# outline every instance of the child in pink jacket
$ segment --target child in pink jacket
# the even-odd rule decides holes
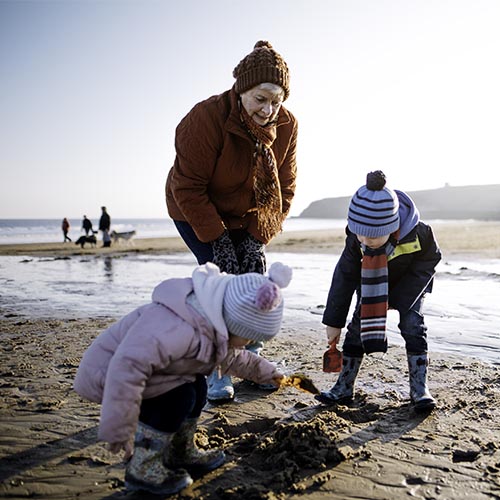
[[[202,451],[193,444],[197,421],[206,402],[207,387],[206,378],[214,369],[259,383],[273,383],[278,386],[284,375],[271,362],[243,348],[248,342],[269,340],[279,332],[283,314],[283,300],[280,289],[287,286],[291,278],[291,268],[280,263],[271,265],[268,277],[255,273],[234,276],[223,273],[213,264],[209,263],[195,268],[191,278],[171,279],[162,282],[153,291],[152,302],[136,309],[101,333],[85,352],[75,379],[74,388],[83,398],[102,404],[98,437],[109,443],[109,449],[116,453],[123,449],[127,458],[131,457],[126,468],[126,486],[133,490],[143,490],[162,495],[176,493],[193,482],[190,473],[205,472],[219,467],[226,459],[220,450]]]

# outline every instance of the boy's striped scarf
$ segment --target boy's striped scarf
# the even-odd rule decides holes
[[[370,249],[362,244],[363,254],[361,273],[361,308],[360,312],[361,324],[361,339],[365,353],[368,354],[374,352],[387,352],[387,346],[386,325],[388,305],[388,276],[387,255],[393,252],[394,246],[389,243],[378,249]]]

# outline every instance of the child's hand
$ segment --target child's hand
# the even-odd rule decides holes
[[[278,387],[280,387],[284,381],[285,377],[282,373],[278,373],[272,378],[272,382]]]
[[[326,333],[328,342],[330,345],[338,342],[339,338],[341,334],[341,328],[326,326]]]
[[[115,454],[119,453],[122,449],[125,451],[124,459],[127,460],[132,456],[133,450],[133,440],[123,442],[109,443],[108,448],[110,452]]]

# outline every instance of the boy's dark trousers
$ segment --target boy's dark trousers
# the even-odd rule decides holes
[[[426,353],[428,348],[427,339],[427,329],[422,311],[424,296],[421,296],[409,310],[404,313],[400,313],[400,321],[398,326],[402,336],[406,344],[406,352],[414,354],[421,354]],[[345,356],[358,358],[363,357],[364,352],[360,336],[360,301],[359,295],[353,316],[348,326],[342,350]]]

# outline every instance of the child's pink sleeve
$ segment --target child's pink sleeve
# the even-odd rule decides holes
[[[226,357],[221,364],[222,373],[226,373],[261,384],[273,383],[273,378],[280,375],[281,371],[276,366],[276,365],[265,358],[257,355],[250,351],[242,349],[230,349]]]

